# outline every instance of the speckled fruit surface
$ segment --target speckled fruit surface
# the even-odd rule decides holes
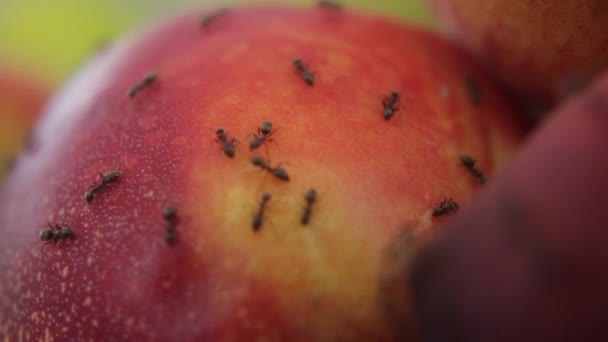
[[[520,96],[533,106],[551,106],[571,93],[579,90],[608,66],[608,2],[601,0],[523,0],[519,1],[501,0],[476,1],[472,0],[428,0],[441,20],[444,27],[457,41],[463,45]]]
[[[96,58],[55,97],[33,137],[40,148],[21,157],[0,199],[0,336],[75,340],[386,340],[410,338],[415,335],[404,274],[407,257],[417,241],[425,240],[446,217],[432,217],[433,208],[446,197],[465,207],[480,185],[460,163],[461,154],[470,154],[490,180],[509,158],[523,130],[492,85],[467,58],[437,36],[380,18],[344,11],[274,7],[234,8],[200,28],[200,11],[178,17],[126,38]],[[69,226],[76,237],[46,245],[38,239],[47,222]],[[276,130],[272,141],[250,153],[251,135],[263,121],[271,121]],[[250,164],[253,155],[269,158],[272,167],[281,166],[290,174],[287,183]],[[96,194],[90,204],[84,198],[85,192],[111,170],[120,170],[121,177]],[[235,158],[226,157],[215,140],[218,126],[237,139]],[[167,244],[163,208],[171,202],[177,210],[174,245]],[[395,90],[400,92],[399,109],[390,120],[383,119],[383,98]],[[305,193],[313,187],[318,194],[308,226],[300,222],[306,204]],[[315,82],[311,87],[297,73],[291,61],[299,57],[314,74]],[[271,194],[261,227],[255,231],[253,223],[264,193]],[[159,76],[130,99],[127,93],[151,71]]]

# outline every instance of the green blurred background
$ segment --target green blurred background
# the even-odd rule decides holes
[[[149,21],[192,6],[225,6],[239,4],[255,4],[262,3],[308,5],[315,5],[317,0],[293,0],[271,1],[232,0],[70,0],[0,0],[0,61],[15,71],[33,74],[43,82],[52,85],[57,85],[66,79],[87,57],[104,44],[109,42],[122,33]],[[370,11],[428,26],[431,22],[429,13],[422,0],[343,0],[338,2],[346,7]]]
[[[42,111],[49,95],[71,76],[85,60],[103,46],[111,42],[125,32],[136,28],[148,22],[194,6],[214,8],[243,4],[289,4],[301,6],[316,6],[319,0],[294,0],[272,1],[250,0],[0,0],[0,186],[4,176],[12,167],[14,158],[18,156],[31,128]],[[336,0],[345,7],[381,14],[400,20],[407,20],[422,25],[431,25],[430,16],[422,0]]]

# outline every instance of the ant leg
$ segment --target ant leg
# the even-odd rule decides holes
[[[271,158],[269,156],[269,152],[268,147],[266,143],[263,143],[265,150],[267,159]]]
[[[267,139],[267,142],[273,142],[278,148],[279,146],[279,144],[273,139]]]
[[[246,141],[250,136],[253,136],[253,140],[254,139],[258,138],[259,134],[253,133],[249,133],[245,138]]]
[[[278,148],[279,146],[278,144],[274,139],[270,138],[271,139],[266,139],[266,140],[263,144],[265,148],[266,152],[267,159],[268,157],[269,159],[268,144],[270,142],[274,143]]]

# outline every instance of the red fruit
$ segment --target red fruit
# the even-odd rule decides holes
[[[414,259],[413,276],[415,299],[422,335],[429,341],[451,340],[456,336],[465,341],[608,341],[606,308],[608,304],[608,239],[606,202],[608,165],[606,150],[608,143],[608,73],[604,75],[588,92],[563,105],[528,142],[501,177],[475,201],[473,206],[446,227],[445,235],[440,235]],[[482,327],[475,322],[484,322]]]
[[[409,253],[414,237],[425,238],[444,217],[432,217],[434,207],[447,196],[465,207],[479,184],[458,160],[463,152],[472,155],[489,178],[504,164],[522,132],[496,90],[462,54],[433,35],[382,19],[343,11],[264,7],[229,10],[200,27],[200,14],[184,15],[117,44],[95,60],[57,96],[35,133],[41,144],[36,154],[23,158],[4,193],[0,207],[0,332],[9,336],[51,336],[56,339],[137,340],[386,340],[414,335],[403,273],[396,254]],[[266,134],[272,121],[272,139],[250,153],[251,133]],[[464,80],[475,74],[475,88],[481,95],[474,104]],[[382,103],[394,89],[401,94],[397,103]],[[313,202],[307,226],[300,223],[312,196]],[[52,229],[43,236],[52,242],[44,246],[38,236],[41,229]],[[385,119],[386,106],[396,111],[390,120]],[[75,236],[70,238],[61,227],[69,227]],[[293,66],[298,57],[305,68]],[[233,144],[234,156],[224,153]]]
[[[4,178],[4,174],[11,165],[17,152],[20,150],[32,125],[42,108],[43,104],[46,99],[48,92],[43,82],[31,76],[10,70],[12,68],[6,63],[0,63],[0,180]]]
[[[504,0],[490,0],[481,2],[474,0],[429,0],[447,31],[485,64],[520,96],[532,104],[547,106],[551,105],[583,86],[608,66],[608,2],[595,0],[564,0],[556,1],[522,0],[518,1]]]

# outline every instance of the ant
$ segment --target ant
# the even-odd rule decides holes
[[[479,87],[476,76],[471,73],[469,73],[465,75],[465,82],[468,90],[469,96],[470,101],[474,104],[479,104],[481,101],[482,96],[480,87]]]
[[[229,10],[224,8],[225,9],[220,9],[210,14],[203,16],[200,21],[200,27],[205,29],[207,28],[214,22],[219,18],[229,13]]]
[[[253,133],[254,138],[251,141],[249,147],[251,152],[252,151],[258,148],[263,144],[268,141],[274,141],[270,137],[275,131],[273,128],[272,122],[268,121],[264,121],[258,128],[258,134]]]
[[[305,198],[307,203],[301,218],[301,223],[306,226],[309,222],[312,211],[312,207],[315,202],[317,198],[317,194],[316,190],[312,189],[311,189],[306,193]]]
[[[170,224],[167,227],[165,234],[165,240],[168,245],[172,245],[175,243],[176,237],[175,226],[174,226]]]
[[[285,181],[289,181],[290,179],[287,171],[279,166],[275,167],[270,166],[267,161],[262,158],[258,156],[253,156],[251,160],[252,164],[270,173],[278,179]]]
[[[383,116],[386,121],[390,120],[399,109],[399,107],[398,103],[400,99],[400,93],[397,91],[392,91],[389,95],[385,96],[382,101],[382,105],[384,106],[383,115]]]
[[[444,199],[440,204],[435,207],[433,211],[432,216],[440,216],[448,214],[451,214],[457,211],[459,208],[458,204],[450,198],[451,199]]]
[[[467,155],[461,155],[460,159],[465,168],[481,183],[479,184],[485,184],[486,180],[486,178],[484,174],[475,166],[476,162],[473,158]]]
[[[173,205],[169,204],[164,207],[162,212],[162,216],[167,222],[167,227],[165,233],[165,240],[168,245],[174,245],[176,238],[176,225],[174,220],[177,216],[177,209]]]
[[[325,9],[338,11],[343,9],[343,6],[340,4],[330,0],[321,0],[318,2],[318,6]]]
[[[174,219],[177,215],[177,210],[173,205],[169,204],[165,206],[162,212],[162,215],[165,220],[169,221]]]
[[[216,137],[215,141],[222,146],[220,147],[228,158],[234,158],[235,154],[235,144],[239,142],[235,138],[229,139],[227,134],[223,128],[219,127],[216,131]]]
[[[90,204],[93,200],[97,193],[104,189],[108,185],[117,181],[121,177],[121,173],[115,170],[105,174],[101,174],[102,178],[102,182],[98,184],[93,185],[85,194],[85,200]]]
[[[297,58],[293,60],[293,64],[297,71],[301,77],[309,86],[313,86],[315,81],[314,78],[314,74],[309,70],[307,66],[300,58]]]
[[[262,197],[262,201],[261,201],[259,209],[257,213],[254,217],[252,224],[252,227],[254,231],[258,231],[261,227],[263,223],[264,213],[269,201],[271,200],[271,194],[267,193],[264,193]]]
[[[75,235],[72,230],[67,226],[58,224],[52,225],[49,221],[48,223],[49,229],[45,229],[40,232],[39,236],[41,241],[44,241],[45,243],[56,242],[70,238],[73,238]]]
[[[140,91],[154,83],[158,78],[158,74],[154,72],[149,72],[151,73],[146,74],[142,82],[136,84],[129,90],[128,94],[129,98],[133,99]]]

